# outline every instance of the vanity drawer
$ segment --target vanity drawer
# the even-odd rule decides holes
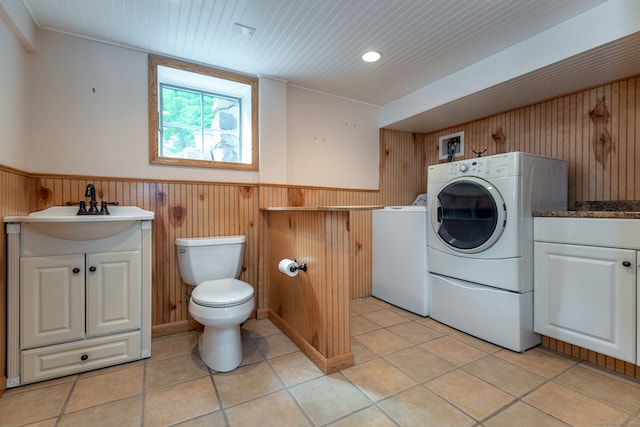
[[[78,342],[49,346],[42,348],[22,351],[22,376],[21,380],[23,384],[67,375],[139,359],[141,342],[140,331],[116,335],[114,336],[97,338]]]

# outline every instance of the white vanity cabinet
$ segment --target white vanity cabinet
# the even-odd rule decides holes
[[[139,329],[141,325],[141,308],[140,251],[125,251],[120,252],[44,257],[21,258],[21,286],[20,303],[21,345],[23,349],[112,333]]]
[[[636,364],[636,336],[637,290],[640,241],[640,219],[601,218],[535,217],[534,223],[534,332]]]
[[[151,221],[133,221],[128,228],[114,235],[94,240],[66,240],[48,235],[27,223],[7,223],[8,263],[8,279],[7,388],[148,357],[151,351]]]

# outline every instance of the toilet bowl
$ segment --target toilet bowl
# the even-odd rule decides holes
[[[201,359],[209,368],[221,372],[227,372],[235,369],[241,364],[243,357],[240,324],[247,320],[253,311],[255,304],[253,286],[236,278],[240,271],[245,240],[245,236],[226,236],[188,239],[176,239],[180,274],[184,282],[194,287],[189,302],[189,312],[192,318],[204,326],[204,331],[199,340],[199,351]]]

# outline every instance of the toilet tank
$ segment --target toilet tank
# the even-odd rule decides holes
[[[176,245],[178,253],[178,264],[181,277],[184,282],[194,286],[204,281],[228,278],[237,278],[241,270],[244,248],[245,236],[239,234],[238,236],[183,238],[176,239]]]

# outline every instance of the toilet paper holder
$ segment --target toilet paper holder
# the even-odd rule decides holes
[[[308,263],[304,262],[300,265],[298,265],[297,261],[294,257],[293,261],[297,264],[295,266],[293,265],[289,267],[289,269],[292,273],[293,272],[297,270],[301,270],[305,272],[307,271],[307,264]]]
[[[298,275],[298,270],[307,271],[307,264],[306,262],[301,265],[299,265],[296,259],[291,259],[283,258],[278,264],[278,270],[282,273],[290,277],[294,277]]]

